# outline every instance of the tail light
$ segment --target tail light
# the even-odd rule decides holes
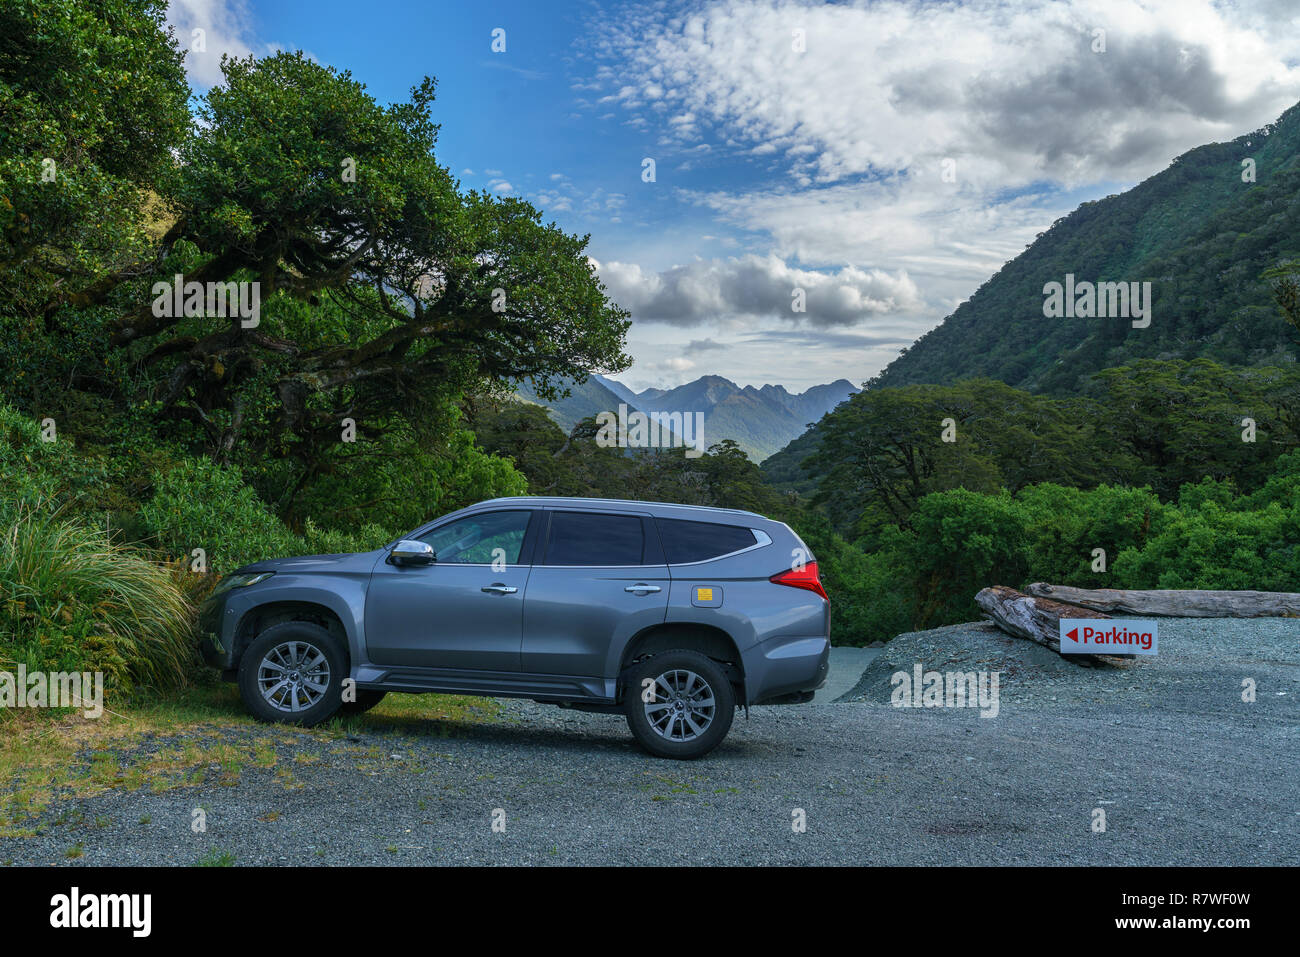
[[[808,590],[817,594],[825,600],[829,599],[819,579],[817,562],[810,562],[797,569],[793,569],[773,575],[769,580],[774,583]]]

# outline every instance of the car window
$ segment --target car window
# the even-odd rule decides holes
[[[732,553],[754,545],[756,541],[754,534],[748,528],[697,521],[658,519],[657,523],[668,563],[675,564],[698,562]]]
[[[432,546],[439,564],[490,564],[503,561],[506,565],[518,564],[531,512],[524,510],[510,510],[471,515],[434,529],[420,536],[420,540]]]
[[[642,521],[639,516],[559,511],[552,513],[545,560],[547,565],[643,565],[645,545]]]

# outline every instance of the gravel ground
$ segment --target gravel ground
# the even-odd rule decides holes
[[[236,745],[271,744],[278,758],[274,767],[244,766],[235,785],[214,772],[198,785],[152,793],[146,788],[58,802],[47,814],[36,837],[0,840],[0,860],[19,864],[188,864],[221,854],[239,864],[1300,864],[1300,622],[1292,620],[1162,620],[1159,656],[1122,668],[1084,668],[978,623],[901,636],[888,645],[841,704],[754,708],[739,715],[727,741],[702,761],[682,763],[650,759],[634,747],[622,719],[512,701],[487,722],[394,729],[377,720],[348,739],[254,726],[214,730]],[[917,663],[934,670],[1001,670],[1000,711],[990,720],[974,709],[891,707],[889,675]],[[190,830],[195,807],[206,809],[207,832]],[[1256,701],[1242,702],[1242,679],[1257,682]],[[156,750],[178,739],[145,738],[138,747]],[[1107,815],[1104,833],[1091,829],[1098,809]],[[504,812],[505,831],[493,831],[494,808]],[[802,810],[807,830],[792,828]]]

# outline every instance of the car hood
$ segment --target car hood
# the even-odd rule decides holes
[[[269,571],[281,573],[298,573],[368,571],[383,549],[368,552],[301,556],[265,560],[248,564],[238,569],[230,574],[242,574]]]

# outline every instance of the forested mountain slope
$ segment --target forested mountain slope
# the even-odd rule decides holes
[[[1059,394],[1076,393],[1094,372],[1145,358],[1210,358],[1230,364],[1274,364],[1295,358],[1295,340],[1275,306],[1261,272],[1285,259],[1300,258],[1300,108],[1298,104],[1268,127],[1226,143],[1205,145],[1180,156],[1166,169],[1124,193],[1085,203],[1053,226],[994,275],[938,327],[922,337],[871,384],[947,383],[974,376],[994,378],[1023,389]],[[1064,282],[1068,273],[1078,281],[1150,281],[1153,302],[1150,327],[1137,329],[1125,318],[1046,318],[1043,313],[1045,283]],[[1253,160],[1255,182],[1243,182],[1245,160]]]

